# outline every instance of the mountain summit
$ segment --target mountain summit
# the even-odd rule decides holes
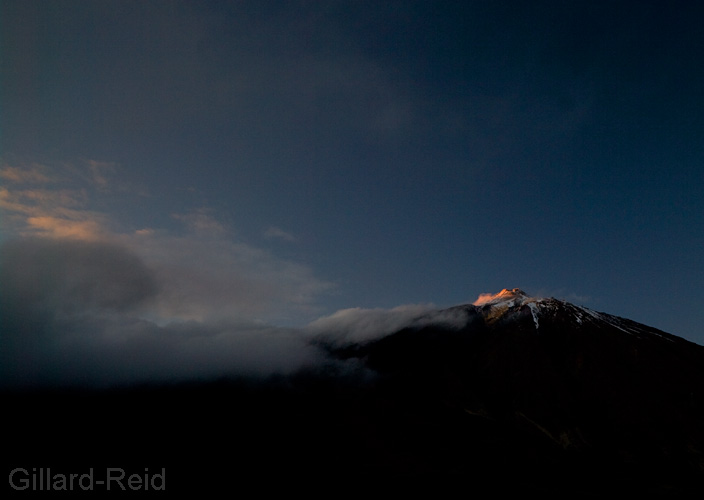
[[[530,317],[536,331],[540,329],[541,317],[545,321],[544,325],[548,328],[554,328],[556,321],[564,329],[582,330],[587,328],[612,329],[639,337],[653,335],[673,342],[688,341],[634,321],[574,304],[555,298],[544,298],[532,297],[520,288],[512,289],[503,289],[495,294],[482,294],[470,305],[463,305],[450,308],[444,311],[465,311],[468,316],[480,316],[486,325],[490,325],[500,320],[508,327],[524,327],[525,320]],[[442,317],[443,310],[437,315]]]

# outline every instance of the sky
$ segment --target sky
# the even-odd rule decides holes
[[[704,35],[700,25],[704,8],[699,2],[551,1],[380,2],[352,1],[5,1],[0,6],[0,230],[3,316],[16,332],[43,331],[33,341],[45,347],[55,331],[135,336],[129,353],[158,349],[157,337],[188,338],[197,329],[201,347],[218,335],[247,332],[213,353],[242,351],[238,343],[269,336],[288,339],[299,329],[360,311],[383,315],[473,302],[481,294],[519,287],[532,295],[554,297],[645,323],[704,345],[704,313],[699,296],[704,287]],[[284,339],[273,363],[290,366]],[[302,351],[296,362],[316,356]]]

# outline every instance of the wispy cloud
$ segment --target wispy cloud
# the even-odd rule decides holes
[[[285,231],[280,228],[275,226],[271,226],[263,232],[265,238],[270,239],[277,239],[289,242],[295,242],[297,238],[290,233]]]
[[[210,210],[204,207],[199,208],[182,214],[176,213],[171,215],[173,218],[182,222],[187,226],[189,230],[202,236],[221,236],[229,230],[213,216]]]
[[[98,239],[105,235],[103,228],[106,221],[103,215],[85,208],[85,193],[81,191],[64,189],[58,190],[36,189],[13,190],[5,188],[0,188],[0,209],[6,212],[7,216],[3,222],[4,229],[8,232],[15,231],[23,235],[34,235],[58,237],[69,237],[83,239]]]
[[[331,284],[316,277],[311,269],[306,266],[280,258],[267,251],[223,237],[201,238],[199,234],[173,235],[148,232],[124,238],[125,244],[139,253],[157,274],[163,286],[158,305],[159,316],[170,318],[202,320],[220,318],[246,317],[269,321],[290,321],[298,317],[313,314],[316,310],[316,298],[331,288]]]
[[[39,234],[59,238],[73,238],[81,240],[98,240],[104,232],[99,223],[95,220],[73,220],[65,218],[46,216],[27,217],[27,223],[29,228]]]
[[[3,231],[10,233],[14,232],[25,236],[30,235],[62,238],[99,239],[106,236],[108,220],[105,215],[90,209],[91,195],[100,182],[93,181],[93,175],[86,176],[91,166],[80,161],[77,165],[63,164],[52,166],[36,164],[3,166],[0,173],[7,182],[0,190],[0,208],[7,214],[3,221]]]
[[[43,184],[51,182],[52,180],[48,173],[47,168],[39,164],[31,164],[21,168],[16,166],[4,165],[0,168],[0,179],[14,183],[24,183]]]
[[[494,293],[481,293],[478,297],[473,303],[473,305],[478,306],[479,306],[483,305],[493,300],[497,297],[498,294]]]
[[[105,162],[93,160],[87,160],[86,164],[92,177],[91,181],[99,190],[107,190],[110,185],[109,180],[116,173],[117,165],[113,162]]]

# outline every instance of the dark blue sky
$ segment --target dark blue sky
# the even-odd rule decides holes
[[[108,242],[131,251],[158,271],[169,292],[152,315],[159,318],[233,315],[274,323],[301,324],[343,308],[428,303],[444,306],[473,301],[479,294],[517,286],[534,295],[549,295],[640,321],[704,344],[704,311],[699,299],[704,280],[704,7],[698,2],[293,2],[5,1],[0,8],[0,141],[3,240],[38,236]]]

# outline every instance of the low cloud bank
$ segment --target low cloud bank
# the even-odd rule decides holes
[[[317,319],[308,325],[306,329],[311,335],[320,337],[336,345],[343,345],[364,342],[382,337],[407,327],[432,310],[432,305],[405,305],[389,309],[375,309],[351,308],[338,311],[331,315]]]
[[[234,320],[178,321],[162,324],[155,320],[154,307],[160,303],[162,284],[158,275],[138,257],[125,248],[110,243],[35,238],[7,243],[0,248],[0,315],[3,324],[0,336],[0,386],[78,385],[110,385],[149,381],[166,381],[234,375],[264,376],[279,373],[289,373],[325,362],[324,354],[311,345],[299,331],[251,321]]]
[[[323,338],[335,346],[377,339],[405,328],[440,323],[453,327],[460,327],[467,323],[467,312],[461,309],[438,311],[431,305],[405,305],[390,309],[346,309],[316,320],[302,328],[286,328],[227,315],[209,314],[204,318],[190,320],[165,318],[163,309],[176,309],[178,304],[172,297],[172,280],[163,278],[163,268],[154,268],[126,246],[102,241],[46,238],[26,238],[6,243],[0,247],[0,316],[3,322],[0,337],[0,387],[77,386],[101,387],[146,382],[163,382],[236,376],[264,377],[279,374],[292,374],[302,370],[335,369],[339,374],[359,369],[334,360],[312,340]]]
[[[451,328],[461,328],[469,322],[469,313],[466,309],[457,308],[438,310],[432,304],[401,305],[392,309],[372,309],[354,308],[341,310],[331,315],[315,320],[305,328],[308,333],[336,347],[358,343],[363,343],[378,339],[406,328],[420,328],[427,325],[436,324]]]

